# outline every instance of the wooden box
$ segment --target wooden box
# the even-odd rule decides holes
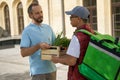
[[[54,56],[59,57],[60,55],[60,47],[58,46],[53,46],[49,49],[46,49],[41,51],[41,59],[44,60],[51,60],[52,56]]]

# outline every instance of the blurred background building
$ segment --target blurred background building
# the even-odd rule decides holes
[[[39,3],[42,7],[44,15],[44,23],[50,24],[53,29],[56,35],[62,31],[64,32],[64,36],[66,36],[69,38],[72,36],[74,29],[70,24],[69,16],[65,14],[65,11],[70,10],[74,7],[78,5],[87,7],[91,13],[90,16],[89,22],[90,22],[94,30],[96,30],[101,33],[109,34],[115,37],[120,37],[120,0],[0,0],[0,27],[7,32],[9,36],[20,36],[23,30],[31,21],[31,20],[28,16],[27,9],[30,4],[30,3],[35,2],[39,2]],[[0,32],[2,33],[2,29]]]

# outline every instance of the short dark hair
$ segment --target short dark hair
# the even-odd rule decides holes
[[[32,13],[32,7],[34,6],[38,6],[40,4],[36,3],[31,3],[28,8],[28,14]]]

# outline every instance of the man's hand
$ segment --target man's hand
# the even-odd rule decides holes
[[[39,45],[41,49],[46,49],[50,48],[50,45],[46,43],[40,43]]]
[[[59,57],[52,56],[51,62],[52,61],[55,63],[59,63]]]

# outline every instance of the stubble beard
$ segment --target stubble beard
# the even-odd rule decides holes
[[[36,19],[37,18],[33,18],[36,23],[42,23],[43,21],[43,17],[38,18]]]

